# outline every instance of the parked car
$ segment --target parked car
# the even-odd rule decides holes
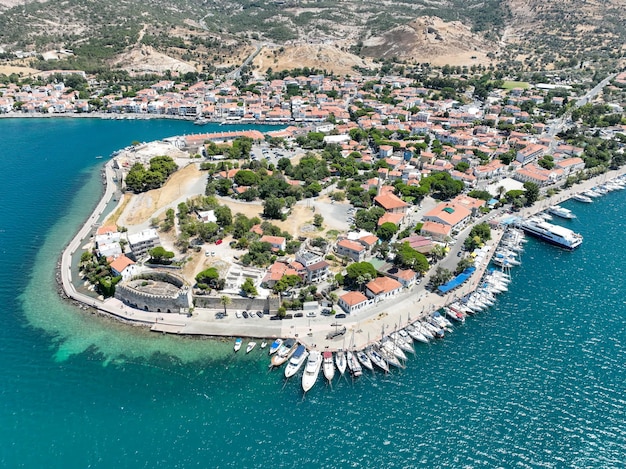
[[[335,318],[346,318],[346,314],[344,313],[339,313],[335,315]]]
[[[236,318],[241,318],[242,316],[242,315],[238,310],[235,314]]]
[[[222,244],[223,240],[222,239],[218,239],[215,244],[218,245]]]
[[[305,315],[308,317],[316,317],[316,313],[311,311],[312,312],[309,312]]]
[[[243,317],[247,319],[249,316],[247,311],[243,311],[242,316],[243,314]]]
[[[303,317],[303,313],[301,312],[297,312],[299,313],[295,313],[294,316],[295,317]]]
[[[257,311],[256,314],[259,318],[262,318],[263,316],[263,312],[261,311]]]

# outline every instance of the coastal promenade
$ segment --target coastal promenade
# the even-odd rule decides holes
[[[421,285],[416,285],[391,299],[380,302],[369,309],[343,319],[331,317],[299,318],[272,322],[266,318],[237,319],[232,311],[223,319],[215,319],[217,310],[196,308],[191,315],[148,312],[132,308],[113,298],[101,300],[77,291],[72,276],[72,260],[91,233],[117,189],[112,159],[104,167],[105,190],[103,196],[91,215],[62,253],[60,265],[60,282],[65,293],[69,298],[97,311],[126,322],[147,327],[156,332],[194,336],[269,338],[296,338],[309,349],[334,350],[350,347],[361,349],[396,329],[401,328],[475,290],[478,286],[504,232],[503,228],[495,228],[492,232],[492,239],[486,244],[490,247],[488,255],[469,280],[457,290],[442,296],[425,290],[431,274],[427,274]],[[590,179],[537,202],[519,213],[520,217],[528,217],[550,206],[568,199],[575,194],[626,173],[626,167],[616,171],[611,171]],[[485,215],[476,222],[485,221],[504,214],[501,210]],[[329,333],[339,330],[346,327],[346,333],[331,339],[327,338]],[[465,237],[471,227],[467,227],[458,237],[459,241]],[[448,255],[453,256],[454,249]]]

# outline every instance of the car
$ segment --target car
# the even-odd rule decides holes
[[[263,316],[263,312],[259,311],[257,311],[256,314],[259,318],[262,318]]]
[[[222,244],[223,242],[223,240],[222,239],[218,239],[215,244],[218,245]]]
[[[281,320],[281,317],[280,316],[274,315],[275,316],[270,316],[270,320]]]
[[[346,314],[344,313],[339,313],[335,315],[335,318],[346,318]]]
[[[457,257],[461,257],[463,254],[460,250],[457,254]]]
[[[303,313],[301,312],[297,312],[299,313],[295,313],[294,316],[295,317],[303,317]]]
[[[236,318],[241,318],[242,316],[242,315],[238,310],[235,314]]]
[[[332,311],[329,309],[322,309],[321,314],[324,315],[330,315]]]
[[[247,311],[243,311],[242,313],[243,317],[247,319],[249,316]]]
[[[316,313],[311,311],[312,312],[309,312],[305,315],[308,317],[316,317]]]
[[[221,319],[225,317],[225,314],[222,312],[218,312],[218,314],[217,312],[215,316],[216,318],[217,319]]]

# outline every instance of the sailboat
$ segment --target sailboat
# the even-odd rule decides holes
[[[335,373],[335,365],[333,360],[333,356],[332,352],[328,351],[323,351],[323,372],[326,379],[331,382],[334,377]]]

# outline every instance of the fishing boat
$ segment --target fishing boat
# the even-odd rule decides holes
[[[355,354],[350,351],[346,351],[346,359],[348,368],[354,377],[358,377],[362,375],[362,368]]]
[[[281,365],[290,359],[291,355],[295,352],[297,344],[294,339],[286,339],[279,348],[277,352],[272,356],[271,363],[272,366],[277,367]]]
[[[340,374],[343,375],[345,372],[347,364],[346,359],[345,353],[343,350],[339,350],[335,355],[335,360],[336,366]]]
[[[252,341],[250,342],[249,342],[246,348],[246,354],[250,353],[256,346],[257,345],[256,342]]]
[[[281,345],[282,345],[283,341],[283,340],[279,338],[275,340],[274,341],[271,345],[269,351],[269,355],[272,355],[277,352]]]
[[[298,345],[295,351],[291,357],[285,369],[284,373],[286,378],[289,378],[296,374],[301,367],[305,361],[308,355],[309,355],[304,345]]]
[[[261,349],[265,349],[267,347],[267,343],[266,341],[262,341],[262,342],[260,346]]]
[[[236,352],[239,351],[242,345],[242,340],[241,338],[237,338],[235,341],[234,347],[234,351]]]
[[[562,207],[558,205],[553,205],[548,208],[549,213],[550,213],[559,217],[567,219],[571,219],[576,218],[576,215],[570,210],[566,208]]]
[[[323,372],[326,379],[330,382],[334,378],[335,372],[335,366],[332,352],[326,350],[323,354]]]
[[[361,365],[371,371],[373,371],[373,365],[371,360],[368,356],[364,351],[357,351],[355,354],[357,358]]]
[[[364,351],[370,359],[372,363],[385,372],[389,372],[389,367],[387,363],[380,353],[374,348],[370,346]]]
[[[320,370],[322,366],[322,355],[318,350],[313,350],[309,355],[306,367],[303,374],[301,383],[304,393],[308,392],[313,386],[317,380]]]

